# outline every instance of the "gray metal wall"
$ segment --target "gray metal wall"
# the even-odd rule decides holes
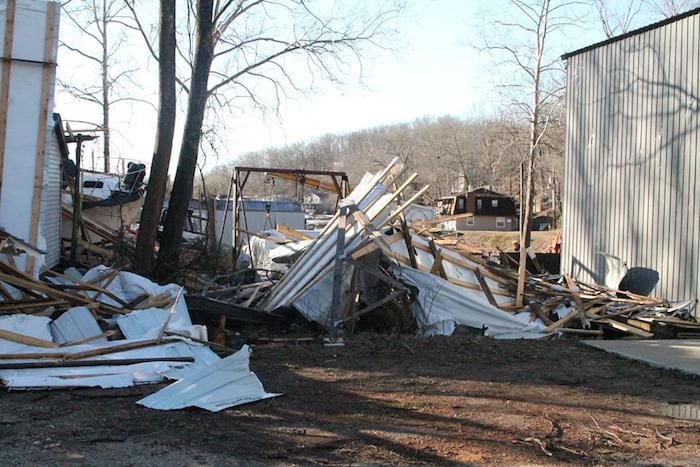
[[[700,13],[672,23],[569,57],[567,61],[567,122],[565,183],[563,199],[563,218],[562,271],[584,280],[602,280],[605,273],[605,260],[595,252],[604,251],[622,258],[631,266],[642,266],[656,269],[660,275],[660,281],[653,294],[675,300],[698,297],[700,293],[700,141],[699,132],[700,94]]]
[[[57,265],[61,258],[61,223],[62,219],[61,202],[61,185],[62,181],[61,166],[61,157],[58,142],[53,130],[53,120],[49,120],[51,124],[47,130],[44,160],[44,172],[42,186],[40,206],[40,233],[46,242],[45,249],[46,253],[44,267],[49,268]]]

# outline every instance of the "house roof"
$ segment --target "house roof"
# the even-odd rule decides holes
[[[628,38],[675,22],[680,20],[700,13],[700,7],[688,11],[645,26],[611,38],[590,45],[564,54],[560,57],[564,60],[566,60],[570,57],[584,53],[594,49],[614,43]]]

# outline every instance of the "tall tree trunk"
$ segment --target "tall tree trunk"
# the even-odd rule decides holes
[[[108,24],[108,16],[107,12],[108,4],[108,0],[103,0],[102,11],[102,59],[101,67],[102,75],[102,98],[103,126],[104,133],[103,140],[104,172],[109,174],[110,170],[110,131],[109,110],[110,86],[109,79],[108,34],[107,30]]]
[[[548,15],[550,11],[550,0],[543,0],[542,11],[537,31],[536,64],[534,68],[533,81],[532,112],[530,125],[529,148],[527,163],[527,181],[525,197],[525,205],[521,222],[520,249],[516,304],[517,307],[522,307],[524,303],[525,277],[527,270],[527,251],[530,245],[531,232],[530,227],[532,217],[534,190],[534,169],[535,159],[542,133],[539,127],[541,105],[540,96],[540,90],[542,67],[542,60],[548,25]]]
[[[151,275],[153,271],[153,254],[166,188],[173,141],[176,113],[176,51],[175,46],[176,0],[160,0],[159,66],[160,95],[156,145],[151,167],[146,195],[141,215],[139,232],[134,261],[134,267],[137,272],[144,275]]]
[[[177,170],[173,185],[161,243],[156,274],[159,279],[166,280],[176,273],[180,243],[192,193],[205,110],[208,96],[208,80],[214,52],[213,0],[199,0],[197,7],[197,40],[193,71],[182,143],[180,149]]]

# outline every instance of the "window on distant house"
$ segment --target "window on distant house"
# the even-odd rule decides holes
[[[499,228],[505,228],[506,223],[506,219],[503,217],[497,217],[496,220],[496,227]]]
[[[468,226],[473,226],[475,225],[475,221],[474,217],[467,217],[466,224]]]
[[[481,210],[483,207],[482,199],[478,199],[477,198],[476,203],[477,210]]]
[[[455,212],[456,213],[461,213],[465,212],[465,198],[463,197],[458,197],[457,200],[457,206]]]
[[[496,199],[492,199],[491,202],[491,207],[494,208],[498,208],[498,200]]]

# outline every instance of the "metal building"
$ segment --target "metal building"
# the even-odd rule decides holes
[[[660,279],[652,294],[674,300],[698,298],[700,291],[700,8],[565,55],[567,63],[567,120],[565,182],[563,197],[562,271],[583,280],[603,281],[606,271],[605,259],[597,252],[606,252],[622,259],[629,265],[652,268],[659,273]]]

